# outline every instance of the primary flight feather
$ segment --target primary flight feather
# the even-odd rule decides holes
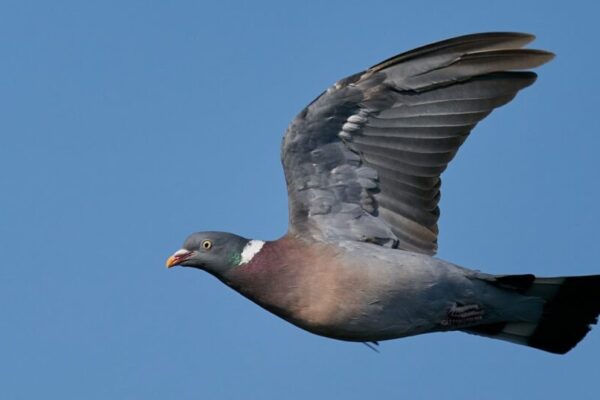
[[[335,83],[310,104],[290,124],[284,138],[281,155],[288,188],[290,220],[288,233],[278,240],[265,242],[220,232],[201,232],[190,235],[181,248],[168,259],[167,266],[181,265],[205,270],[255,303],[303,329],[327,337],[349,341],[372,342],[431,332],[460,330],[561,354],[570,351],[588,332],[600,313],[600,275],[577,277],[537,278],[532,274],[498,276],[470,270],[436,258],[441,175],[477,123],[535,81],[537,74],[528,71],[554,58],[550,52],[522,48],[535,37],[521,33],[499,32],[467,35],[424,46],[396,56]]]

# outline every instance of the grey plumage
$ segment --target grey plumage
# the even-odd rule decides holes
[[[324,240],[346,239],[372,242],[433,255],[437,248],[440,188],[440,176],[476,124],[494,109],[510,101],[518,91],[534,83],[535,73],[511,71],[537,67],[553,57],[549,52],[519,48],[533,39],[531,35],[512,33],[490,33],[456,38],[399,55],[336,83],[305,109],[292,123],[288,129],[282,150],[282,158],[287,180],[290,205],[291,227],[296,232],[304,232]]]
[[[436,258],[441,175],[477,123],[535,81],[537,75],[527,70],[544,64],[554,56],[548,52],[521,48],[534,38],[528,34],[499,32],[469,35],[432,44],[396,56],[335,83],[310,104],[291,122],[284,139],[281,156],[288,187],[290,221],[289,232],[279,240],[268,242],[249,240],[229,233],[203,232],[193,234],[167,262],[167,266],[181,265],[203,269],[259,305],[305,330],[331,338],[368,343],[430,332],[458,330],[563,354],[575,346],[587,333],[600,312],[600,275],[584,277],[538,278],[530,274],[497,276],[470,270]]]

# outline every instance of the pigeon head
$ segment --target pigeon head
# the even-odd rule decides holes
[[[217,275],[221,275],[233,267],[240,265],[243,259],[242,254],[248,243],[254,242],[233,234],[221,232],[199,232],[192,234],[186,239],[182,248],[174,253],[166,262],[166,266],[170,268],[177,265],[188,267],[198,268]]]

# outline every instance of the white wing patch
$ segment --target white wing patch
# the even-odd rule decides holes
[[[265,242],[260,240],[250,240],[244,248],[241,254],[241,260],[239,264],[240,265],[249,263],[253,258],[262,248]]]

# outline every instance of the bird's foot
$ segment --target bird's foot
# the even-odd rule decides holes
[[[450,326],[454,327],[458,326],[469,325],[482,319],[485,313],[481,306],[477,304],[464,305],[460,304],[454,304],[447,312],[447,318],[441,321],[442,326]]]

